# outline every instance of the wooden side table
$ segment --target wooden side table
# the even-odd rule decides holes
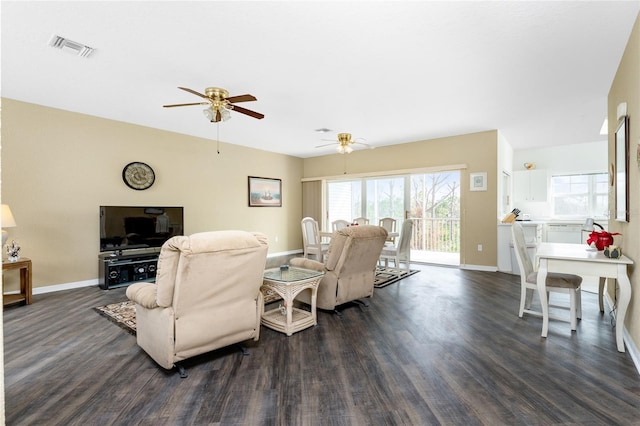
[[[5,306],[23,302],[28,305],[32,303],[32,261],[28,258],[21,258],[13,263],[3,258],[2,264],[3,276],[5,271],[18,269],[20,272],[20,294],[4,294],[4,278],[3,281],[3,306]]]

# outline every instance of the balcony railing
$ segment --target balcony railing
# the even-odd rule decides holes
[[[413,218],[414,223],[411,242],[411,249],[413,250],[452,253],[458,253],[460,250],[460,218]]]

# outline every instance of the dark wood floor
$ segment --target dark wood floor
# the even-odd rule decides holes
[[[473,425],[640,424],[640,379],[628,353],[617,353],[610,317],[599,313],[595,294],[583,295],[583,318],[574,334],[568,323],[551,321],[548,339],[540,338],[541,320],[533,317],[517,318],[519,290],[517,277],[506,274],[424,266],[421,272],[393,285],[376,291],[369,307],[346,306],[341,317],[320,311],[318,326],[289,337],[262,327],[260,342],[249,342],[250,356],[244,357],[232,348],[216,351],[186,362],[190,377],[183,379],[158,367],[136,344],[135,338],[93,311],[92,307],[125,299],[124,288],[106,291],[93,287],[35,296],[33,305],[6,309],[4,315],[6,419],[8,425],[205,425],[217,424],[232,425]]]

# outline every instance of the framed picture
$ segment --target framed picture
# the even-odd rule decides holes
[[[629,222],[629,175],[628,171],[629,165],[629,117],[625,115],[621,117],[615,135],[615,204],[616,208],[615,213],[615,221]]]
[[[470,191],[487,191],[487,172],[482,172],[480,173],[470,173]]]
[[[249,176],[248,181],[249,207],[282,207],[282,184],[281,179],[266,178]]]

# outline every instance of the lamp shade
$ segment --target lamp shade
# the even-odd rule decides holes
[[[2,204],[1,207],[1,227],[4,228],[11,227],[15,227],[17,226],[14,218],[11,211],[10,207],[6,204]]]
[[[582,230],[585,231],[589,232],[593,231],[594,226],[598,226],[601,230],[605,230],[603,226],[597,223],[595,223],[593,218],[587,218],[585,222],[582,227]]]

